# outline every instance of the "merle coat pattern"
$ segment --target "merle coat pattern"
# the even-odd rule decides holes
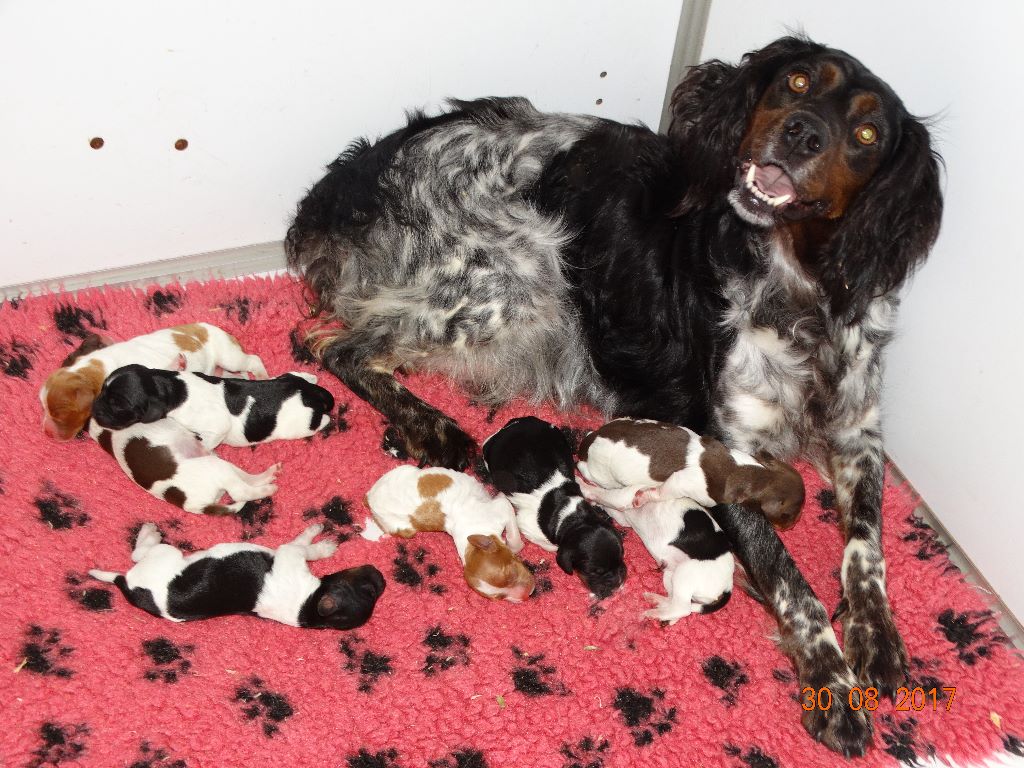
[[[942,207],[938,162],[925,127],[909,114],[893,90],[848,54],[797,38],[783,38],[731,65],[716,60],[692,69],[673,95],[673,123],[667,136],[593,117],[538,113],[526,99],[455,101],[438,117],[412,116],[408,125],[376,143],[353,143],[301,202],[286,241],[291,266],[303,272],[326,324],[308,340],[326,367],[387,416],[415,459],[453,467],[466,466],[474,443],[452,420],[413,396],[392,374],[399,369],[439,369],[467,383],[483,399],[499,403],[514,394],[594,404],[608,413],[671,421],[720,439],[731,448],[787,459],[803,453],[833,480],[847,544],[842,567],[845,659],[825,611],[764,517],[735,504],[712,510],[758,590],[778,617],[783,646],[794,660],[802,686],[830,686],[836,706],[803,713],[806,730],[836,751],[859,755],[871,740],[870,718],[845,706],[847,691],[858,682],[890,693],[905,679],[907,656],[886,597],[880,514],[884,467],[879,406],[883,350],[893,334],[900,285],[927,253],[937,234]]]

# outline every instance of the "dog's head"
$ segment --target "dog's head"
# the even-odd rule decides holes
[[[938,233],[942,207],[938,156],[933,152],[927,130],[906,108],[890,87],[847,53],[789,36],[746,55],[737,67],[716,60],[692,69],[672,95],[673,121],[669,131],[680,143],[697,185],[681,206],[681,210],[724,193],[736,214],[752,227],[787,229],[803,270],[826,289],[834,313],[862,312],[871,298],[896,288],[925,256]]]
[[[309,610],[305,609],[300,617],[302,626],[342,630],[354,629],[366,623],[371,616],[378,599],[385,589],[385,579],[376,567],[365,565],[344,570],[324,576],[319,587],[309,599]]]
[[[96,359],[88,361],[74,370],[67,369],[82,358],[113,343],[109,338],[95,333],[89,333],[84,338],[80,346],[67,356],[60,368],[48,377],[39,394],[43,412],[43,430],[49,436],[62,441],[73,439],[84,427],[88,420],[93,402],[101,387],[106,373],[103,363]]]
[[[783,529],[791,528],[799,518],[805,498],[805,487],[802,477],[798,471],[784,462],[765,455],[758,455],[757,459],[763,466],[742,465],[732,472],[726,480],[723,499],[727,502],[742,504],[752,509],[759,509],[774,526]]]
[[[498,536],[474,534],[469,537],[465,557],[464,576],[470,587],[483,596],[492,599],[503,599],[513,602],[523,602],[533,593],[535,586],[534,576],[521,561]]]
[[[131,364],[117,369],[107,377],[92,405],[92,417],[100,427],[117,430],[139,423],[151,423],[165,417],[171,403],[182,400],[185,385],[174,373],[149,369],[139,364]]]
[[[621,587],[626,577],[622,539],[606,512],[589,502],[582,502],[577,509],[559,528],[559,545],[556,556],[556,563],[568,574],[576,573],[593,595],[600,599],[608,597]]]

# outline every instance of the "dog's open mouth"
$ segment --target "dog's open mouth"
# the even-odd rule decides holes
[[[751,161],[744,166],[745,176],[745,188],[755,199],[763,203],[772,209],[779,211],[797,201],[797,194],[792,181],[782,168],[771,164],[759,166]]]

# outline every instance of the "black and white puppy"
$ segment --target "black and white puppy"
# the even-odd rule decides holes
[[[725,606],[731,597],[735,564],[727,536],[700,504],[688,498],[676,498],[663,501],[652,501],[638,508],[630,507],[610,512],[617,523],[633,528],[650,553],[664,570],[663,581],[667,596],[645,592],[645,597],[654,606],[642,615],[673,624],[680,618],[696,613],[711,613]]]
[[[210,449],[222,443],[232,446],[244,446],[280,439],[295,439],[307,437],[327,426],[335,401],[331,393],[316,384],[316,377],[305,373],[287,373],[272,379],[256,380],[217,377],[195,372],[173,372],[132,364],[117,369],[107,377],[92,409],[92,417],[100,426],[112,429],[123,429],[138,423],[151,423],[164,418],[170,418],[198,436],[206,449]]]
[[[572,449],[560,429],[534,417],[522,417],[510,421],[483,444],[483,455],[493,485],[509,498],[515,508],[521,534],[528,540],[549,551],[557,551],[556,562],[568,574],[576,573],[597,598],[607,598],[623,584],[626,574],[621,536],[605,511],[585,500],[575,479]]]
[[[131,604],[155,616],[178,622],[249,613],[296,627],[347,630],[367,623],[386,582],[375,566],[367,565],[350,568],[318,578],[309,571],[306,561],[331,557],[338,545],[330,541],[312,542],[322,530],[322,525],[312,525],[292,541],[274,550],[250,543],[224,543],[184,556],[176,547],[161,543],[161,536],[155,525],[149,522],[140,528],[131,557],[136,564],[125,574],[96,570],[88,572],[96,579],[115,584]]]

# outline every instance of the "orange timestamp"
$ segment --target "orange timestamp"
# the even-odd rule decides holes
[[[926,690],[922,687],[909,688],[901,687],[897,689],[894,710],[899,711],[922,711],[928,706],[930,695],[932,711],[939,711],[940,699],[948,695],[948,699],[945,703],[945,711],[950,712],[956,693],[956,687],[933,688]],[[808,686],[801,690],[801,705],[804,710],[811,711],[818,709],[826,711],[830,709],[833,703],[833,696],[829,687],[815,688]],[[851,710],[858,711],[863,708],[868,711],[874,711],[878,706],[878,690],[873,687],[866,688],[852,687],[848,694],[848,705]],[[944,695],[940,696],[940,689]]]

